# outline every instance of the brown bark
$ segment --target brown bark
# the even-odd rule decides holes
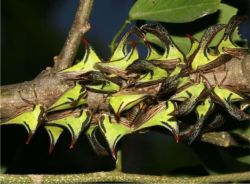
[[[74,85],[73,81],[68,80],[68,76],[58,75],[55,70],[49,68],[40,74],[34,80],[17,84],[1,86],[1,93],[0,98],[1,102],[0,107],[1,117],[2,119],[10,117],[21,111],[25,108],[30,108],[32,105],[24,101],[20,96],[19,91],[20,91],[22,97],[34,103],[38,103],[42,104],[47,108],[61,95],[68,89]],[[216,77],[219,82],[227,75],[226,79],[223,84],[228,85],[234,87],[241,87],[237,89],[245,92],[250,93],[250,55],[240,58],[234,58],[226,64],[226,67],[222,66],[216,69],[215,72]],[[107,108],[107,105],[105,103],[105,96],[101,95],[95,96],[95,94],[90,94],[88,100],[88,104],[91,106],[98,106],[103,108]],[[211,84],[215,84],[213,73],[205,73],[206,78],[208,79]],[[35,99],[34,88],[37,94],[37,100]]]
[[[1,102],[0,106],[1,118],[3,119],[11,117],[27,108],[32,108],[32,103],[34,104],[38,103],[44,105],[45,108],[50,106],[64,91],[74,84],[71,80],[71,82],[66,80],[62,77],[56,74],[53,69],[49,69],[44,71],[36,78],[34,80],[16,84],[1,86],[1,93],[0,98]],[[23,98],[31,102],[30,104],[24,101]],[[37,99],[35,96],[35,91],[37,95]]]
[[[230,86],[233,88],[243,92],[250,93],[250,55],[246,55],[242,57],[236,57],[232,59],[224,65],[222,65],[218,67],[213,70],[215,72],[204,73],[204,75],[211,85],[216,85],[216,78],[218,83],[219,83],[225,78],[224,82],[223,83],[224,86]],[[196,78],[195,74],[190,77],[194,79]]]

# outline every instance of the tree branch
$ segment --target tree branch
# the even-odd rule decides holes
[[[93,4],[93,0],[80,0],[78,8],[71,28],[65,43],[59,55],[54,57],[54,61],[55,63],[54,68],[57,70],[61,70],[66,68],[72,65],[73,62],[79,46],[81,41],[82,36],[90,29],[90,26],[88,22],[89,16],[92,9]]]
[[[34,80],[17,84],[8,85],[0,87],[1,91],[0,98],[1,102],[0,105],[1,119],[3,119],[14,116],[16,112],[17,113],[28,107],[33,107],[21,99],[19,92],[21,93],[23,98],[27,99],[35,103],[37,102],[43,105],[45,108],[50,106],[60,96],[68,89],[74,85],[74,83],[72,80],[68,80],[68,76],[59,75],[57,72],[50,68],[48,68],[40,74]],[[234,58],[227,63],[226,66],[219,67],[215,70],[215,74],[218,81],[220,81],[227,75],[224,85],[228,85],[245,92],[250,92],[250,55],[246,55],[245,57],[239,58]],[[104,104],[99,104],[106,101],[104,96],[97,96],[97,94],[92,94],[88,96],[88,104],[93,104],[99,107],[108,106]],[[213,73],[205,73],[206,78],[208,79],[211,84],[215,84]],[[34,89],[36,89],[37,95],[38,95],[36,100],[34,94]]]
[[[1,119],[3,119],[14,116],[20,112],[27,108],[31,108],[33,106],[25,102],[22,98],[26,99],[35,104],[37,103],[42,104],[45,108],[48,107],[60,96],[69,88],[74,85],[73,81],[67,81],[64,77],[59,76],[53,69],[49,68],[40,73],[34,80],[21,83],[2,86],[0,87],[1,91],[0,98],[1,103],[0,104]],[[35,90],[37,94],[37,99],[35,96]]]
[[[250,180],[250,172],[235,173],[229,174],[224,174],[205,176],[194,177],[168,176],[155,176],[149,175],[131,174],[123,173],[115,171],[108,172],[100,172],[84,174],[77,174],[55,175],[20,175],[0,174],[0,182],[3,183],[54,183],[87,183],[92,182],[90,183],[101,182],[123,182],[127,183],[129,182],[133,183],[137,182],[142,183],[215,183],[220,182],[224,183],[229,182],[241,182]]]

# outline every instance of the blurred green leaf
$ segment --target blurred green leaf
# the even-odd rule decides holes
[[[219,9],[220,1],[220,0],[184,0],[138,0],[133,6],[129,12],[129,16],[131,20],[148,20],[155,21],[168,22],[177,23],[190,22],[207,15],[213,13]]]

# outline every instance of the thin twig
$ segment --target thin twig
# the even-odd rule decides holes
[[[88,22],[89,16],[91,12],[93,4],[93,0],[80,0],[78,8],[71,28],[65,43],[59,55],[54,57],[54,61],[55,63],[54,68],[57,70],[61,70],[66,68],[72,65],[73,62],[78,49],[81,41],[82,36],[90,29],[90,26]]]
[[[79,0],[79,5],[76,13],[75,18],[69,33],[66,41],[59,55],[54,57],[55,64],[52,70],[49,66],[43,71],[34,79],[30,81],[12,85],[0,86],[1,93],[0,94],[0,98],[1,102],[0,107],[0,118],[7,118],[17,113],[18,110],[25,108],[28,106],[20,97],[18,91],[25,93],[25,98],[34,100],[33,96],[34,92],[34,87],[39,92],[38,97],[38,103],[42,104],[46,107],[50,106],[55,100],[57,98],[70,87],[72,86],[72,82],[66,80],[57,75],[56,71],[64,69],[71,66],[76,54],[82,38],[83,34],[89,30],[90,26],[88,22],[89,16],[92,9],[93,3],[94,0]]]
[[[123,182],[127,183],[129,182],[136,183],[134,182],[145,183],[215,183],[220,182],[224,183],[229,182],[241,182],[250,180],[250,172],[233,173],[227,174],[223,174],[204,176],[193,177],[173,176],[157,176],[149,175],[131,174],[123,173],[115,171],[108,172],[100,172],[84,174],[52,175],[18,175],[0,174],[0,183],[59,183],[87,183],[92,182],[90,183],[99,182]]]

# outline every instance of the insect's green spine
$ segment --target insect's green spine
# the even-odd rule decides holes
[[[232,42],[231,35],[241,20],[240,18],[233,16],[227,25],[216,25],[209,28],[204,34],[200,42],[191,37],[192,46],[189,53],[185,56],[172,40],[170,36],[164,27],[158,24],[154,25],[145,25],[140,28],[134,28],[124,35],[108,62],[102,62],[93,49],[85,40],[85,54],[82,60],[78,63],[66,69],[59,72],[60,74],[71,73],[79,73],[78,82],[61,96],[50,106],[46,112],[43,113],[41,104],[36,104],[34,110],[24,112],[13,118],[1,123],[1,125],[10,124],[20,124],[25,126],[30,136],[34,134],[40,122],[45,113],[52,113],[69,109],[73,111],[57,119],[49,120],[43,119],[44,124],[50,138],[51,152],[63,130],[62,128],[66,128],[71,134],[73,142],[72,147],[82,131],[86,131],[86,133],[96,151],[99,151],[106,155],[104,148],[98,141],[95,135],[95,131],[99,128],[107,141],[113,157],[116,157],[115,149],[118,142],[125,135],[147,128],[154,126],[160,126],[173,133],[178,143],[180,131],[179,130],[178,117],[187,115],[192,111],[196,112],[197,120],[190,130],[189,139],[191,143],[199,134],[205,122],[216,104],[222,105],[228,112],[233,117],[239,120],[250,120],[250,115],[235,105],[234,103],[239,101],[243,104],[250,101],[239,91],[235,91],[222,86],[224,84],[218,84],[211,86],[200,74],[205,71],[207,72],[212,70],[216,67],[224,64],[236,55],[240,55],[249,54],[249,50],[238,47]],[[127,43],[130,35],[135,34],[144,41],[146,40],[146,33],[151,33],[158,37],[165,45],[163,54],[159,54],[148,42],[144,42],[148,49],[148,56],[144,59],[140,59],[138,51],[133,41],[130,50]],[[105,112],[100,111],[94,112],[89,111],[87,101],[89,91],[106,94],[109,100],[110,110]],[[213,38],[218,32],[224,30],[224,35],[214,52],[210,53],[208,47]],[[196,74],[198,80],[191,80],[190,74]],[[173,93],[173,95],[166,99],[166,95]],[[162,94],[165,94],[165,98],[162,98]]]

